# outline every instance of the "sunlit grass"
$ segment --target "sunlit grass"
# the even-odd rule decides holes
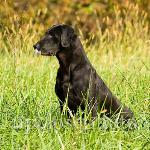
[[[128,105],[133,111],[139,125],[138,129],[131,131],[126,131],[121,127],[115,127],[111,121],[99,118],[91,124],[83,124],[78,121],[78,118],[75,119],[73,124],[68,122],[67,119],[61,117],[57,98],[54,91],[55,81],[58,63],[55,57],[38,57],[34,56],[32,46],[33,42],[27,43],[24,48],[16,44],[20,42],[18,38],[12,46],[17,50],[12,53],[5,53],[0,56],[0,89],[1,93],[0,96],[1,104],[1,149],[59,149],[116,149],[132,149],[136,148],[139,149],[143,147],[148,148],[150,140],[149,136],[150,116],[149,111],[150,105],[149,101],[150,93],[150,84],[149,51],[148,53],[149,44],[142,39],[133,44],[128,45],[128,41],[119,45],[115,41],[112,45],[111,40],[106,47],[102,41],[99,46],[95,45],[84,46],[91,62],[97,71],[115,94],[120,98],[122,102]],[[101,122],[102,126],[98,126]],[[27,53],[25,48],[27,47]]]

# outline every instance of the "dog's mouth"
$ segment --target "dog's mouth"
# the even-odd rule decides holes
[[[42,52],[44,51],[38,50],[36,48],[35,53],[35,54],[39,55],[48,56],[56,56],[56,52],[50,52],[52,51],[46,52]]]

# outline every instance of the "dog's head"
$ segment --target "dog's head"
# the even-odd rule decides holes
[[[47,30],[44,36],[42,37],[40,41],[39,41],[33,46],[37,53],[39,53],[46,56],[50,56],[55,55],[60,51],[63,46],[64,48],[69,47],[71,43],[76,36],[74,32],[73,28],[69,27],[71,26],[66,25],[58,24],[60,25],[55,25],[51,27],[51,28]]]

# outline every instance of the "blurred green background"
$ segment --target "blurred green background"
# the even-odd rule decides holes
[[[125,26],[126,16],[127,16],[131,23],[132,23],[137,15],[143,17],[143,13],[146,17],[146,21],[150,22],[150,0],[41,0],[43,1],[35,0],[0,0],[0,31],[4,31],[7,29],[10,33],[14,25],[15,30],[24,29],[28,25],[35,27],[30,29],[32,32],[32,29],[37,30],[42,30],[49,27],[54,24],[59,23],[65,23],[81,29],[85,38],[88,38],[90,33],[91,34],[95,32],[100,28],[103,33],[107,29],[114,31],[114,25],[118,24],[118,19],[120,20],[120,24],[115,29],[117,31],[122,31]]]

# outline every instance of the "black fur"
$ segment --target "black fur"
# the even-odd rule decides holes
[[[129,119],[134,118],[131,110],[127,107],[122,105],[120,101],[114,96],[110,90],[96,72],[96,71],[91,64],[87,57],[85,53],[82,45],[78,37],[70,26],[60,24],[51,27],[46,33],[42,39],[34,45],[34,48],[41,52],[42,55],[50,56],[54,54],[57,58],[60,66],[57,73],[56,83],[55,87],[55,91],[59,99],[61,112],[63,110],[63,106],[66,101],[67,96],[68,98],[68,107],[74,115],[79,107],[84,111],[87,103],[88,111],[92,113],[92,118],[95,118],[101,109],[106,109],[106,114],[109,118],[113,114],[120,113],[120,117],[127,123]],[[87,97],[88,102],[86,100]]]

